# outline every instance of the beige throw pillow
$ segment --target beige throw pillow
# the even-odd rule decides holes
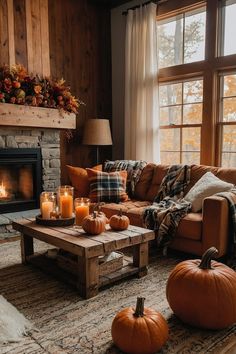
[[[201,177],[185,196],[184,199],[192,203],[192,212],[196,212],[201,211],[204,198],[205,198],[217,193],[227,191],[233,188],[234,184],[228,183],[220,179],[210,172],[207,172]]]

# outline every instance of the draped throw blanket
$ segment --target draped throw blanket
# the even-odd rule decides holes
[[[111,161],[107,160],[109,161],[105,161],[104,167],[104,171],[107,172],[112,172],[116,171],[125,170],[127,171],[127,193],[132,196],[134,193],[136,185],[138,182],[140,178],[143,169],[147,164],[147,162],[142,160],[119,160]]]
[[[145,226],[158,232],[157,242],[159,246],[163,248],[164,255],[166,253],[167,247],[171,241],[177,229],[179,222],[191,209],[191,204],[183,199],[182,198],[184,191],[190,180],[190,166],[186,165],[172,165],[169,169],[160,186],[159,191],[152,205],[144,210],[143,218]]]

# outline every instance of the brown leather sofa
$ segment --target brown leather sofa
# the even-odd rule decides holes
[[[228,202],[225,198],[214,195],[204,199],[202,212],[197,213],[189,212],[180,222],[176,234],[173,239],[170,246],[173,249],[189,253],[200,256],[211,246],[215,246],[219,252],[218,257],[224,256],[227,252],[229,236],[229,213]],[[140,178],[135,188],[134,199],[118,204],[112,203],[103,205],[102,209],[106,214],[109,217],[116,213],[121,208],[124,214],[130,218],[131,224],[138,226],[143,226],[142,215],[144,208],[151,204],[156,195],[162,180],[166,173],[169,167],[168,165],[157,165],[150,162],[143,170]],[[190,183],[186,190],[186,194],[192,187],[206,172],[210,171],[219,178],[230,183],[236,184],[236,169],[230,169],[199,165],[192,165]]]

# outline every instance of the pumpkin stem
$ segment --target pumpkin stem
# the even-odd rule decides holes
[[[94,220],[97,216],[97,211],[93,211],[93,218]]]
[[[145,298],[143,297],[137,297],[137,299],[135,311],[133,315],[136,317],[143,317],[144,313],[144,304]]]
[[[120,217],[122,217],[122,209],[120,207],[118,215]]]
[[[211,247],[203,254],[201,262],[198,267],[201,269],[212,269],[211,266],[211,262],[212,258],[213,258],[218,254],[218,250],[214,247]]]

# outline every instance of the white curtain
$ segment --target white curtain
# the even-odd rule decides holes
[[[160,162],[159,125],[158,90],[157,74],[158,72],[157,53],[156,4],[150,3],[133,10],[129,10],[127,15],[125,53],[125,159],[131,159],[135,160],[140,159],[156,163]]]

